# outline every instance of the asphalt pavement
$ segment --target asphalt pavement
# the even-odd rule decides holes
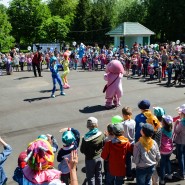
[[[93,71],[93,72],[78,70],[77,71],[73,70],[68,74],[68,81],[72,88],[65,90],[66,96],[60,96],[60,90],[56,91],[56,98],[50,98],[51,94],[52,84],[51,73],[45,69],[42,72],[43,77],[34,77],[33,72],[15,72],[11,75],[7,76],[5,73],[0,78],[0,136],[8,143],[12,146],[13,150],[12,154],[8,158],[4,167],[9,179],[7,184],[10,185],[15,184],[12,179],[13,172],[17,165],[17,158],[20,152],[26,149],[27,145],[38,137],[38,135],[50,133],[55,136],[58,142],[60,147],[62,146],[60,129],[66,127],[73,127],[79,130],[82,136],[87,132],[86,123],[87,118],[91,116],[98,118],[99,122],[99,130],[104,131],[107,125],[111,121],[111,117],[115,115],[121,115],[121,110],[123,106],[130,106],[133,110],[133,118],[140,112],[137,106],[138,102],[143,99],[148,99],[151,103],[151,107],[160,106],[164,108],[167,114],[174,116],[177,116],[176,106],[177,107],[185,103],[185,87],[182,83],[182,86],[167,87],[164,80],[161,84],[156,81],[145,81],[144,79],[132,78],[127,79],[125,76],[123,79],[123,86],[124,94],[121,100],[121,106],[115,109],[106,110],[104,106],[105,102],[105,94],[102,93],[103,88],[106,83],[103,78],[104,71]],[[78,177],[80,185],[84,183],[85,177],[85,173],[83,173],[84,161],[84,157],[79,151]],[[171,182],[166,184],[181,185],[185,184],[184,180],[177,182]],[[134,182],[126,183],[129,184],[134,184]],[[55,162],[55,167],[57,167],[57,162]],[[2,151],[2,147],[0,147],[0,151]]]

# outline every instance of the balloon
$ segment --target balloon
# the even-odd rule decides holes
[[[28,49],[29,52],[31,50],[31,46],[28,46],[27,50]]]
[[[115,116],[113,116],[111,120],[111,123],[114,124],[120,123],[123,122],[123,118],[121,116],[117,115]]]
[[[176,43],[177,45],[180,44],[180,40],[177,40]]]

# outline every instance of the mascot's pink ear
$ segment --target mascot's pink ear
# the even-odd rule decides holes
[[[124,73],[124,69],[120,61],[116,60],[112,60],[107,66],[106,69],[106,73],[110,72],[111,73],[117,74],[122,73]]]

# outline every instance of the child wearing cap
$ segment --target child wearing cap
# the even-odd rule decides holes
[[[123,107],[122,112],[123,119],[124,121],[122,122],[124,129],[124,131],[123,136],[129,139],[129,141],[131,144],[134,143],[135,135],[135,120],[132,119],[132,109],[129,107]],[[132,155],[129,151],[126,156],[126,172],[127,180],[131,180],[133,179],[132,174],[132,170],[131,172],[132,166],[131,154]]]
[[[60,162],[58,166],[58,169],[62,172],[61,176],[61,180],[67,185],[69,185],[70,181],[70,170],[66,161],[66,158],[70,159],[72,149],[73,150],[77,150],[79,145],[80,139],[80,135],[79,131],[73,128],[64,128],[59,131],[62,132],[63,132],[62,137],[62,141],[64,144],[64,145],[59,151],[57,157],[57,161]]]
[[[154,129],[152,125],[147,123],[146,123],[142,125],[141,129],[141,133],[142,137],[141,136],[139,140],[134,146],[133,157],[133,161],[136,165],[136,181],[138,185],[143,185],[150,184],[151,179],[153,172],[154,174],[156,164],[159,162],[160,158],[160,154],[158,146],[156,142],[152,139],[152,135],[154,134]]]
[[[159,107],[153,107],[154,109],[154,114],[157,118],[161,125],[162,127],[162,123],[163,117],[165,114],[165,110],[163,108]],[[153,137],[152,137],[156,142],[156,144],[157,142],[159,149],[161,145],[161,141],[162,133],[161,129],[158,129],[158,133],[157,131]],[[152,176],[152,181],[153,185],[158,185],[159,183],[159,177],[157,171],[158,170],[155,170]]]
[[[101,156],[104,160],[108,160],[109,166],[109,170],[107,173],[106,185],[113,185],[111,184],[122,185],[124,182],[124,178],[126,175],[126,155],[128,151],[132,152],[132,147],[128,139],[123,136],[124,129],[122,123],[118,123],[113,125],[113,132],[115,136],[112,140],[105,143]]]
[[[100,131],[98,129],[98,120],[94,117],[89,117],[87,120],[87,127],[89,130],[85,135],[82,140],[81,146],[80,149],[81,153],[85,155],[85,159],[86,175],[88,185],[95,184],[102,185],[102,163],[101,154],[104,142],[104,134]]]
[[[160,150],[161,157],[160,162],[160,184],[163,185],[165,184],[165,171],[167,174],[166,178],[168,179],[172,179],[171,170],[171,166],[170,157],[173,151],[172,131],[172,128],[173,118],[169,115],[163,115],[162,124],[162,136]]]
[[[147,123],[151,124],[154,128],[154,136],[152,137],[155,137],[160,130],[161,129],[161,125],[159,121],[155,115],[149,110],[150,106],[150,104],[149,100],[142,100],[138,103],[138,107],[141,111],[141,113],[136,116],[135,119],[136,124],[135,131],[135,142],[137,142],[141,136],[140,130],[141,132],[141,126],[143,123]]]
[[[174,140],[177,145],[177,151],[178,163],[180,171],[180,172],[175,175],[178,179],[183,180],[185,179],[185,104],[184,104],[179,107],[178,106],[178,111],[180,115],[180,120],[177,120],[174,126]]]

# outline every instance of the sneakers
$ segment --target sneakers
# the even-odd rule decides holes
[[[63,92],[61,92],[60,95],[65,96],[65,93]]]
[[[165,181],[164,180],[160,180],[160,185],[165,185]]]
[[[171,174],[169,176],[168,173],[165,177],[166,179],[171,180],[173,179],[171,178],[173,178]]]
[[[173,175],[175,176],[174,177],[180,180],[185,180],[185,179],[184,175],[179,175],[181,174],[177,173]]]
[[[55,98],[55,95],[53,94],[50,96],[53,98]]]

